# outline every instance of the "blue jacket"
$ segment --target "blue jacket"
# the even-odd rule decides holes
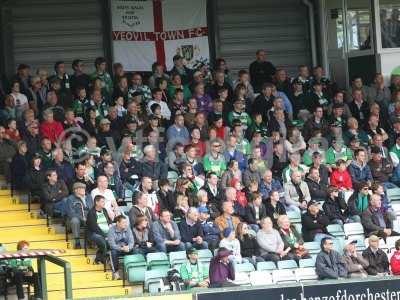
[[[279,193],[283,192],[283,188],[281,183],[277,180],[276,179],[272,179],[271,186],[266,186],[264,181],[262,179],[259,188],[260,192],[262,195],[263,200],[269,198],[271,192],[274,191],[279,191]]]
[[[225,151],[223,155],[224,155],[225,160],[228,164],[230,160],[235,160],[238,162],[239,168],[242,171],[246,170],[247,166],[247,159],[243,153],[241,151],[235,150],[232,156],[229,152],[230,151]]]
[[[164,244],[164,241],[169,240],[181,240],[181,237],[180,232],[177,225],[174,221],[171,221],[172,226],[174,233],[174,237],[171,237],[169,233],[167,231],[163,226],[159,220],[152,223],[151,228],[154,236],[155,244],[160,245]]]
[[[175,143],[180,142],[185,145],[189,141],[190,135],[188,129],[185,127],[180,128],[179,132],[177,128],[174,124],[167,129],[166,136],[168,140],[171,144],[172,145],[177,144]]]
[[[201,224],[203,229],[204,239],[207,241],[219,241],[220,237],[220,231],[218,227],[214,222],[210,221],[206,221],[202,223]]]
[[[120,231],[117,227],[117,225],[113,225],[110,229],[107,237],[109,245],[112,250],[116,250],[119,251],[122,245],[123,246],[128,246],[129,250],[133,250],[134,246],[134,238],[131,230],[128,226],[125,230]]]
[[[85,199],[85,203],[83,203],[81,199],[76,196],[75,194],[72,194],[66,198],[66,215],[67,215],[69,219],[75,217],[81,220],[86,219],[88,211],[94,206],[94,203],[91,196],[90,195],[86,195]],[[82,216],[82,207],[83,209],[84,216]]]
[[[369,166],[366,163],[364,166],[360,166],[354,161],[352,161],[348,168],[349,171],[352,179],[353,184],[359,184],[364,181],[372,181],[373,179],[371,171]]]

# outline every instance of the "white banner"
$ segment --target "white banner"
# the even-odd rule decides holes
[[[192,67],[196,62],[203,61],[209,62],[209,55],[208,32],[206,12],[206,0],[151,0],[147,1],[139,0],[111,0],[113,52],[114,62],[122,63],[126,71],[151,71],[151,65],[156,61],[166,66],[169,71],[173,66],[172,56],[179,54],[184,57],[188,66]]]

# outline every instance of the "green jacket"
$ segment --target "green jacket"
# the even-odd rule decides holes
[[[15,269],[24,270],[31,270],[32,268],[32,259],[26,258],[24,259],[10,259],[9,262],[9,266]]]
[[[188,101],[192,96],[190,89],[185,85],[183,85],[183,88],[184,100],[186,104]],[[174,98],[176,89],[175,86],[174,86],[170,84],[167,88],[167,92],[169,99],[173,99]]]
[[[180,269],[180,273],[181,277],[184,281],[187,281],[192,280],[198,283],[202,282],[206,279],[208,278],[208,269],[206,265],[204,265],[198,261],[196,265],[192,265],[189,261],[186,263],[181,265]]]
[[[342,148],[340,153],[338,153],[335,151],[334,151],[333,147],[331,147],[327,150],[326,155],[326,164],[329,165],[335,165],[336,162],[340,159],[342,159],[346,161],[351,160],[353,159],[352,152],[349,148],[345,147]]]
[[[203,161],[203,165],[205,172],[213,171],[218,177],[221,177],[223,172],[226,170],[227,166],[224,158],[223,155],[218,155],[220,156],[216,159],[213,159],[211,155],[209,154],[208,154],[204,156]]]

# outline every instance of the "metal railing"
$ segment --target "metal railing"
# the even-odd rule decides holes
[[[39,297],[44,300],[48,299],[47,279],[46,274],[46,261],[47,261],[56,265],[63,268],[64,276],[65,300],[73,300],[72,289],[72,284],[71,267],[70,263],[58,257],[53,255],[65,252],[62,250],[30,250],[28,251],[6,252],[0,253],[0,260],[20,259],[33,258],[37,259],[38,274],[41,288],[38,292]]]

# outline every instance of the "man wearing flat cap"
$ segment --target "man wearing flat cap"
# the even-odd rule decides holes
[[[73,192],[70,196],[66,198],[66,206],[67,224],[69,224],[66,229],[67,231],[69,226],[70,230],[71,229],[74,240],[74,249],[81,249],[80,238],[80,226],[84,224],[86,221],[87,212],[92,208],[94,204],[91,196],[86,194],[86,185],[81,182],[75,182],[72,188]]]

